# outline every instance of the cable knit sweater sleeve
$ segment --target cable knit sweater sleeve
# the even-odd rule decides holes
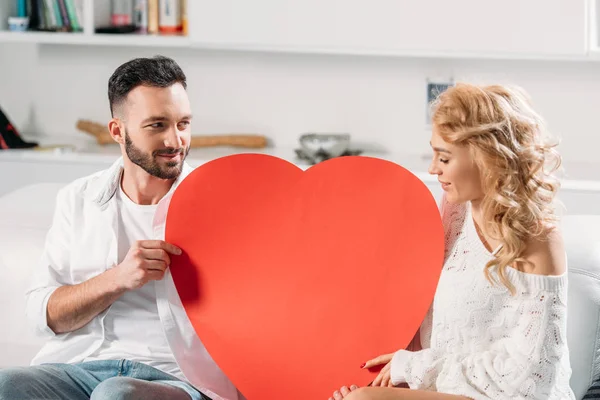
[[[395,353],[391,366],[392,384],[407,383],[411,388],[465,396],[474,400],[505,399],[537,399],[552,400],[575,399],[568,382],[571,372],[566,337],[567,275],[551,276],[527,274],[508,267],[507,276],[518,290],[514,296],[501,284],[493,285],[488,282],[483,273],[486,262],[494,256],[480,242],[473,224],[469,207],[445,205],[443,219],[446,226],[446,258],[427,325],[428,336],[423,338],[424,350],[413,352],[402,350]]]
[[[556,295],[542,290],[537,295],[521,303],[519,308],[522,312],[523,322],[510,332],[506,332],[503,338],[487,345],[485,337],[472,339],[470,352],[463,351],[453,352],[430,348],[415,352],[400,350],[393,356],[391,372],[393,384],[406,382],[413,389],[433,390],[441,392],[464,395],[474,399],[528,399],[571,398],[568,386],[560,388],[560,382],[566,382],[556,362],[560,355],[563,339],[555,334],[561,330],[557,323],[561,322],[552,314],[558,310],[555,304],[558,300]]]

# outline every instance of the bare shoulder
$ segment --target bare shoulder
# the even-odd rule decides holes
[[[541,238],[531,239],[528,243],[523,257],[528,263],[522,263],[521,268],[524,272],[542,275],[561,275],[567,270],[565,248],[562,233],[558,227],[549,227]]]

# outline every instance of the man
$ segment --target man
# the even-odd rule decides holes
[[[186,316],[169,271],[170,257],[181,254],[181,250],[163,241],[166,213],[171,196],[180,181],[191,171],[184,161],[189,151],[191,115],[185,74],[173,60],[163,57],[135,59],[120,66],[109,79],[108,92],[112,118],[108,126],[112,137],[120,144],[122,157],[108,169],[73,182],[59,192],[52,226],[48,234],[42,259],[27,297],[27,315],[38,331],[50,339],[34,359],[31,366],[0,371],[0,399],[174,399],[238,399],[239,393],[207,353]]]

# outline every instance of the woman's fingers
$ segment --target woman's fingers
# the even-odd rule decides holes
[[[378,386],[387,387],[390,380],[390,376],[391,362],[390,362],[383,367],[373,382],[372,385],[374,387]]]
[[[389,372],[387,372],[383,375],[385,376],[382,378],[381,386],[384,387],[388,387],[390,382],[390,377]]]
[[[391,361],[392,357],[393,357],[393,353],[389,354],[382,355],[366,362],[362,367],[363,368],[368,369],[382,364],[386,364]]]
[[[391,363],[389,363],[382,369],[381,373],[382,372],[384,376],[382,380],[381,386],[385,387],[389,386],[389,384],[391,380],[391,375],[390,371],[391,367]]]
[[[372,387],[376,387],[380,386],[383,379],[383,370],[382,370],[373,381],[371,384]]]

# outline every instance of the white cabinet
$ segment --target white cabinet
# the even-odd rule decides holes
[[[118,153],[82,153],[46,154],[42,152],[28,151],[0,151],[0,171],[7,171],[0,175],[0,197],[9,193],[19,188],[38,183],[59,183],[66,184],[76,179],[99,171],[107,168],[118,158]],[[564,181],[559,194],[559,199],[565,207],[565,214],[589,214],[600,215],[600,181],[591,180]],[[443,192],[436,177],[432,176],[425,172],[427,168],[427,162],[418,161],[409,156],[396,155],[382,156],[375,154],[369,156],[379,157],[397,163],[415,174],[428,188],[436,199],[441,199]],[[236,150],[208,148],[204,149],[192,149],[187,160],[191,167],[195,168],[215,158],[240,153]],[[292,150],[281,149],[264,152],[297,164],[301,169],[306,169],[310,165],[297,161]]]
[[[113,46],[166,46],[246,50],[283,51],[314,53],[337,53],[373,55],[495,58],[566,58],[585,59],[590,44],[593,54],[600,54],[597,50],[597,0],[251,0],[187,0],[187,12],[189,24],[189,37],[178,37],[94,34],[94,25],[107,21],[108,1],[84,0],[84,34],[33,32],[21,33],[7,32],[6,18],[15,13],[14,1],[0,1],[0,41],[83,45],[94,44]]]
[[[222,47],[292,51],[308,51],[375,54],[471,55],[526,56],[538,57],[553,56],[582,56],[586,53],[587,17],[588,2],[583,0],[340,0],[195,0],[189,3],[190,35],[194,43]]]

